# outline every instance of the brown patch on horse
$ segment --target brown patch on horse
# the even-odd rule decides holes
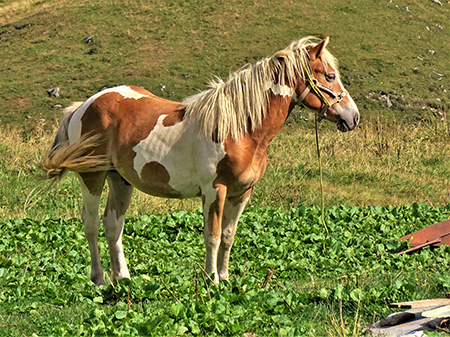
[[[91,195],[99,195],[102,193],[104,182],[106,178],[106,175],[107,171],[100,171],[96,172],[87,172],[79,173],[79,174],[88,190]]]
[[[180,109],[166,116],[163,121],[163,126],[168,127],[172,126],[183,121],[185,113],[185,109]]]
[[[253,189],[254,188],[251,188],[249,189],[241,195],[233,197],[227,198],[228,203],[229,202],[235,207],[242,203],[245,199],[250,197],[252,193]],[[223,218],[225,221],[225,214]]]
[[[147,138],[156,125],[159,117],[164,114],[168,116],[164,117],[163,126],[172,126],[183,120],[185,111],[179,109],[180,103],[171,101],[157,97],[143,88],[131,86],[131,89],[143,95],[149,96],[137,99],[124,97],[120,93],[114,92],[107,93],[97,98],[87,109],[82,118],[82,134],[93,130],[106,132],[109,129],[114,129],[114,134],[107,136],[112,136],[118,143],[127,146],[131,144],[136,145],[142,140]]]
[[[170,177],[168,172],[163,165],[157,162],[153,161],[153,162],[146,163],[142,169],[141,175],[145,177],[151,177],[152,183],[151,188],[152,186],[151,194],[156,196],[176,198],[181,198],[182,196],[179,192],[174,189],[169,185]],[[148,191],[145,192],[149,193]]]
[[[208,232],[210,236],[216,239],[220,238],[222,234],[222,225],[223,209],[227,191],[226,185],[219,184],[217,187],[217,194],[216,198],[210,205],[208,210],[204,210],[204,213],[208,212],[207,223],[205,226],[208,226]]]
[[[266,156],[251,156],[250,152],[243,151],[239,146],[234,146],[227,149],[227,156],[220,161],[217,166],[217,172],[218,176],[213,183],[221,183],[226,185],[228,189],[227,197],[231,198],[243,195],[250,189],[253,188],[262,177],[265,171],[267,164]]]
[[[219,208],[219,204],[220,202],[218,198],[210,205],[210,207],[208,211],[208,222],[207,224],[209,228],[209,233],[211,237],[216,238],[220,238],[221,236],[221,225],[220,227],[221,216],[218,215],[218,213],[221,213]]]

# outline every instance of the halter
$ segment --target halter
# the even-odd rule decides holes
[[[311,91],[318,97],[323,105],[319,113],[319,121],[323,119],[328,109],[333,105],[340,102],[344,97],[348,95],[348,91],[344,90],[338,94],[333,90],[317,81],[313,76],[312,70],[309,62],[310,58],[309,53],[304,49],[302,49],[300,55],[302,73],[307,88],[303,91],[298,100],[301,105],[302,103],[308,93]],[[324,96],[323,92],[327,93],[332,98],[331,102]]]

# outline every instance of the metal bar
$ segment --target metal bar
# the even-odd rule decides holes
[[[431,241],[428,241],[420,245],[417,245],[411,248],[404,251],[398,253],[398,255],[403,255],[404,253],[408,253],[413,251],[418,250],[422,248],[430,245],[434,245],[441,242],[441,238],[436,239]]]

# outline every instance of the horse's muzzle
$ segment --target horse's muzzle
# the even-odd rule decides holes
[[[359,122],[359,113],[358,113],[353,116],[353,119],[350,119],[348,120],[344,118],[342,118],[336,123],[337,125],[337,129],[342,132],[345,132],[353,130],[358,124]]]

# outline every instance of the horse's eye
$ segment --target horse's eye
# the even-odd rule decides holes
[[[326,74],[325,77],[328,82],[331,82],[335,80],[336,79],[336,75],[334,74]]]

